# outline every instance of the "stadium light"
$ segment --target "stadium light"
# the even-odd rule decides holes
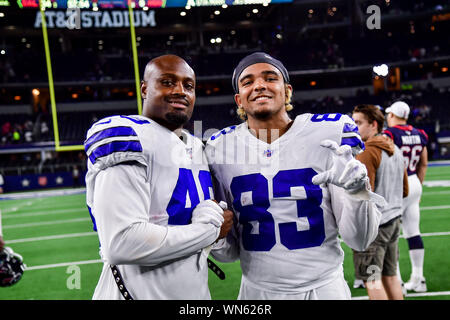
[[[389,69],[387,65],[385,64],[381,64],[383,65],[375,66],[373,68],[373,72],[378,75],[384,77],[388,75]]]

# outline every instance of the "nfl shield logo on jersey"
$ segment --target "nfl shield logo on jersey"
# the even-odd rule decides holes
[[[194,158],[193,157],[193,152],[192,148],[186,148],[186,152],[190,159]]]
[[[272,150],[268,149],[266,150],[265,150],[263,154],[267,157],[271,157],[272,155]]]

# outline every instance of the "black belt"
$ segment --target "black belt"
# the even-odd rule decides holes
[[[120,272],[117,267],[117,266],[114,265],[110,265],[111,270],[114,277],[114,279],[122,295],[125,299],[126,300],[134,300],[133,298],[126,288],[122,277]]]
[[[224,280],[225,278],[225,273],[221,270],[219,266],[216,265],[213,261],[208,258],[207,259],[208,268],[212,270],[218,277],[219,279]]]
[[[396,222],[396,220],[401,218],[401,215],[397,216],[394,218],[378,226],[381,227],[385,227],[391,225],[395,220]]]
[[[124,283],[123,278],[121,274],[116,265],[110,265],[110,268],[112,272],[115,281],[122,295],[125,299],[126,300],[134,300],[133,298],[127,289]],[[224,280],[225,278],[225,273],[212,261],[208,258],[207,260],[208,268],[209,268],[220,278],[218,279]]]

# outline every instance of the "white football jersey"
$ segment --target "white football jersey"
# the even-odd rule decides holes
[[[183,142],[176,134],[152,120],[142,116],[113,116],[98,121],[88,130],[85,148],[88,158],[88,172],[86,177],[87,191],[87,202],[94,224],[94,229],[98,232],[101,256],[105,263],[93,299],[123,299],[110,269],[110,264],[117,265],[122,276],[126,288],[134,299],[210,299],[208,284],[208,270],[205,260],[200,260],[200,251],[210,245],[217,239],[220,229],[210,224],[191,224],[192,211],[199,202],[213,197],[211,176],[204,155],[202,142],[183,130]],[[198,261],[203,261],[206,266],[200,266]]]
[[[213,178],[217,200],[225,200],[233,208],[236,215],[234,232],[229,234],[226,240],[213,248],[212,254],[219,261],[233,261],[239,258],[242,269],[242,277],[240,299],[258,299],[263,296],[258,291],[278,293],[280,297],[290,294],[294,295],[328,284],[342,274],[343,253],[338,237],[338,233],[351,248],[361,251],[371,243],[377,235],[380,213],[370,198],[362,198],[348,193],[343,189],[333,185],[317,186],[312,183],[312,176],[332,168],[332,151],[319,145],[323,139],[335,140],[339,145],[350,144],[357,154],[364,146],[354,122],[350,117],[340,114],[327,114],[323,115],[303,114],[297,116],[289,130],[269,145],[254,136],[245,123],[224,129],[211,137],[205,150]]]

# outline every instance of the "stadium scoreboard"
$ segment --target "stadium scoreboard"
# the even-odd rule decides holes
[[[155,8],[198,7],[202,6],[243,5],[267,4],[280,3],[288,3],[294,0],[41,0],[43,8],[56,9],[76,8],[85,9],[91,9],[96,8],[101,9],[124,8],[128,8],[128,4],[130,3],[132,8]],[[39,0],[16,0],[20,8],[39,8]],[[9,2],[6,0],[0,0],[0,2]]]

